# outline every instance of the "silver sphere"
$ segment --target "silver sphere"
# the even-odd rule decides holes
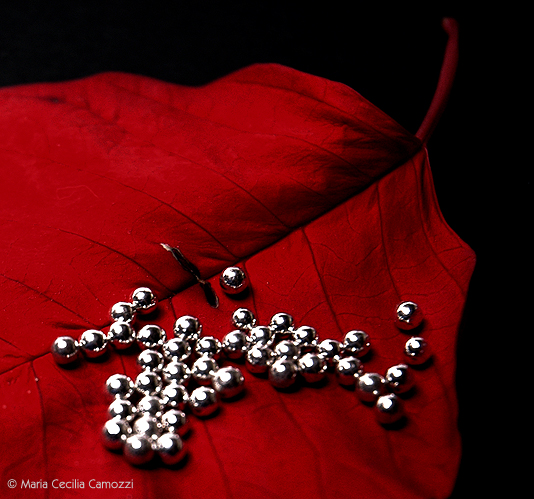
[[[300,327],[293,331],[292,336],[294,343],[299,346],[302,353],[306,353],[315,351],[318,344],[318,340],[316,331],[313,327],[304,325]]]
[[[194,350],[197,356],[206,355],[215,359],[219,359],[222,347],[220,341],[216,338],[212,336],[205,336],[200,338],[196,341]]]
[[[167,409],[173,408],[174,409],[183,410],[188,402],[189,396],[185,387],[175,382],[173,382],[168,385],[164,387],[161,393],[161,398],[164,405]]]
[[[271,349],[266,347],[262,347],[254,346],[247,352],[246,357],[246,366],[249,371],[254,374],[259,374],[267,372],[270,366],[274,360],[274,355]]]
[[[222,345],[222,349],[227,358],[233,360],[242,358],[245,354],[248,346],[247,337],[244,332],[239,330],[235,330],[226,334],[223,340]]]
[[[157,299],[153,291],[146,287],[140,287],[133,291],[131,298],[133,307],[135,311],[142,314],[150,312],[157,304]]]
[[[137,363],[139,367],[143,370],[149,371],[160,372],[163,368],[165,364],[165,360],[162,354],[155,350],[148,349],[141,352],[137,358]]]
[[[395,311],[395,323],[398,328],[402,330],[409,330],[413,329],[417,327],[421,324],[423,320],[423,316],[422,312],[420,308],[416,303],[409,301],[405,301],[398,305]]]
[[[404,350],[405,358],[407,363],[411,365],[419,365],[424,363],[430,358],[431,354],[431,350],[426,340],[420,337],[412,337],[406,342]]]
[[[211,415],[218,409],[219,404],[216,391],[212,388],[203,386],[197,388],[190,394],[189,405],[194,415],[201,417],[205,417]]]
[[[156,450],[163,463],[167,465],[174,465],[181,461],[186,456],[186,449],[180,436],[174,433],[168,432],[162,434],[158,439],[156,445]]]
[[[161,416],[163,408],[163,402],[159,396],[146,395],[138,401],[136,409],[138,414],[148,414],[157,418]]]
[[[75,362],[80,356],[79,347],[77,342],[75,339],[68,336],[62,336],[57,338],[51,346],[51,350],[52,356],[55,362],[60,365],[66,365]]]
[[[355,386],[356,382],[356,377],[363,373],[363,366],[361,361],[355,357],[351,356],[349,357],[341,358],[337,364],[335,369],[337,379],[340,385],[347,386]]]
[[[339,341],[331,339],[326,339],[319,343],[317,348],[317,352],[326,362],[328,366],[334,366],[338,362],[341,357],[342,349],[341,344]]]
[[[189,431],[190,427],[189,422],[186,415],[183,411],[176,409],[170,409],[161,416],[161,424],[164,430],[164,431],[176,433],[181,436],[184,436]]]
[[[384,378],[377,373],[365,373],[356,377],[356,393],[361,400],[365,402],[373,402],[380,396],[386,392],[386,382]]]
[[[273,343],[274,339],[274,335],[272,331],[269,327],[265,326],[255,326],[250,330],[248,340],[249,344],[253,346],[269,346]]]
[[[295,362],[285,359],[276,360],[271,366],[270,365],[268,378],[272,385],[277,388],[287,388],[294,384],[298,373],[298,369]]]
[[[145,395],[157,395],[161,392],[162,388],[162,380],[159,375],[153,372],[149,371],[144,371],[138,375],[135,382],[135,386],[137,390]]]
[[[193,379],[200,385],[210,385],[211,383],[212,377],[218,369],[219,367],[216,361],[212,358],[208,356],[202,356],[194,362],[191,368],[191,374]]]
[[[324,359],[320,356],[312,352],[310,352],[303,355],[298,361],[297,367],[299,372],[308,383],[316,383],[322,381],[325,377],[327,369],[327,365]]]
[[[175,322],[174,327],[174,331],[175,337],[192,343],[196,342],[201,335],[202,330],[202,326],[197,318],[189,315],[185,315],[178,318]]]
[[[86,330],[80,337],[78,344],[81,351],[87,358],[91,359],[99,357],[106,353],[108,344],[106,335],[98,330]]]
[[[136,434],[128,437],[124,443],[123,452],[125,457],[128,462],[134,465],[142,465],[147,463],[152,460],[154,456],[154,452],[151,439],[141,434]]]
[[[163,380],[167,383],[175,382],[184,386],[187,386],[190,380],[191,376],[191,372],[189,368],[185,363],[177,361],[170,362],[163,368],[162,373]]]
[[[153,441],[158,438],[162,431],[162,427],[158,419],[152,415],[148,413],[144,413],[134,421],[132,425],[132,429],[133,433],[143,435]]]
[[[110,311],[110,315],[113,321],[117,321],[121,322],[132,323],[135,317],[135,311],[134,307],[131,303],[125,302],[118,302],[112,306]]]
[[[136,339],[136,335],[134,330],[129,323],[125,322],[113,322],[110,327],[107,336],[108,340],[117,350],[121,350],[125,349],[129,347],[134,343]]]
[[[129,435],[131,435],[132,431],[128,423],[124,420],[116,418],[107,421],[104,425],[101,432],[101,441],[106,448],[110,450],[120,450],[124,444]]]
[[[293,328],[293,317],[286,313],[278,313],[272,316],[269,326],[272,331],[276,334],[278,338],[282,339],[286,339],[292,336]]]
[[[391,424],[399,420],[404,414],[402,401],[394,394],[386,394],[388,395],[383,395],[378,398],[375,407],[375,413],[378,421],[382,424]]]
[[[300,348],[291,341],[289,340],[281,340],[275,347],[273,351],[275,356],[279,359],[287,359],[295,361],[299,358],[300,354]]]
[[[243,391],[245,379],[243,375],[239,369],[234,367],[223,367],[214,374],[212,378],[212,385],[216,392],[224,399],[235,397]]]
[[[244,330],[249,330],[253,328],[256,324],[256,320],[254,316],[253,312],[248,309],[244,308],[240,308],[235,310],[232,316],[232,323],[237,329]]]
[[[342,349],[344,354],[349,356],[362,357],[367,354],[370,349],[371,345],[369,339],[369,335],[363,331],[357,330],[352,330],[345,335],[344,340],[342,345]]]
[[[177,362],[186,362],[189,358],[191,354],[192,350],[190,344],[182,337],[180,338],[173,338],[164,343],[162,349],[163,354],[166,359]]]
[[[237,267],[228,267],[221,273],[219,281],[222,289],[226,294],[230,295],[234,295],[242,292],[247,289],[248,285],[248,279],[245,273],[241,268]]]
[[[157,350],[161,348],[167,339],[166,333],[163,328],[157,325],[145,325],[138,331],[137,336],[137,342],[139,346],[143,349],[150,349]]]
[[[408,365],[404,364],[401,364],[390,367],[387,371],[385,377],[388,387],[391,391],[398,394],[407,392],[413,387],[414,383],[412,373]]]
[[[110,418],[115,418],[128,421],[132,419],[136,414],[136,409],[134,405],[128,400],[117,398],[110,404],[107,411]]]
[[[114,374],[107,379],[105,387],[107,392],[111,397],[123,399],[127,399],[131,397],[135,390],[135,386],[132,380],[127,376],[123,374]]]

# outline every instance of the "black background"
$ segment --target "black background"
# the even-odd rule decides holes
[[[513,336],[512,316],[517,312],[499,303],[514,292],[500,282],[504,274],[515,272],[506,250],[514,245],[514,259],[520,261],[527,242],[518,228],[531,203],[531,176],[517,152],[520,132],[514,109],[520,107],[517,47],[524,45],[524,32],[517,27],[522,12],[509,14],[510,9],[492,12],[449,3],[429,2],[427,8],[381,4],[374,8],[358,2],[289,3],[225,2],[123,2],[20,2],[0,9],[0,86],[77,78],[109,70],[140,74],[179,84],[200,85],[255,62],[275,62],[349,85],[414,134],[424,117],[436,87],[446,41],[440,20],[445,16],[455,17],[460,27],[460,62],[449,104],[428,145],[435,186],[443,214],[451,227],[475,250],[478,259],[459,336],[457,385],[460,404],[460,427],[464,447],[461,467],[453,497],[492,497],[501,483],[513,484],[515,479],[505,471],[512,456],[501,452],[503,443],[514,439],[515,431],[504,420],[510,406],[508,387],[502,375],[509,366],[507,359]]]

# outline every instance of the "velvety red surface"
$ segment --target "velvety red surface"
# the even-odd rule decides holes
[[[2,327],[0,331],[0,462],[2,497],[265,498],[414,498],[447,497],[453,486],[460,455],[454,375],[456,336],[475,257],[443,220],[436,201],[426,151],[418,140],[347,86],[275,65],[254,65],[201,88],[188,88],[127,74],[103,74],[73,82],[24,86],[0,90],[0,240]],[[349,329],[364,329],[371,337],[373,349],[365,370],[381,372],[402,360],[402,346],[409,336],[395,328],[392,313],[399,300],[412,299],[424,309],[426,321],[422,333],[434,349],[433,364],[415,372],[417,390],[406,402],[407,423],[401,429],[389,430],[376,423],[373,411],[331,378],[325,386],[282,393],[244,369],[247,391],[243,398],[223,405],[218,416],[207,420],[192,418],[188,460],[183,467],[136,469],[102,447],[98,437],[108,403],[102,391],[106,378],[117,371],[136,377],[135,352],[120,356],[114,352],[103,362],[84,361],[76,370],[57,367],[48,350],[59,335],[79,336],[87,328],[108,329],[110,305],[125,299],[139,285],[151,286],[160,299],[158,311],[137,324],[158,322],[171,334],[175,318],[186,313],[199,317],[206,333],[222,338],[231,329],[230,314],[241,305],[252,309],[261,324],[279,310],[293,314],[297,325],[314,325],[321,337],[341,339]],[[210,308],[189,274],[159,244],[178,245],[219,293],[220,308]],[[234,262],[244,266],[250,278],[252,293],[240,302],[226,297],[218,286],[218,272]],[[133,490],[104,491],[89,488],[101,481],[133,481]],[[21,490],[20,481],[47,482],[48,488]],[[53,489],[61,481],[70,482],[71,489]],[[18,480],[17,488],[7,488],[8,479]]]

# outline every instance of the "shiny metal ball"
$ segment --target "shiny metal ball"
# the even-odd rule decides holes
[[[191,374],[193,379],[200,385],[211,385],[212,377],[219,368],[218,364],[212,357],[206,356],[202,356],[196,360],[193,364],[191,368]]]
[[[153,441],[157,439],[162,432],[162,426],[159,421],[158,418],[148,413],[144,413],[134,420],[132,424],[132,429],[133,433],[143,435]]]
[[[372,402],[382,395],[386,393],[386,381],[379,373],[365,373],[356,377],[356,393],[361,400],[367,402]]]
[[[349,356],[340,359],[337,364],[335,368],[336,376],[338,381],[340,385],[347,386],[355,386],[356,382],[356,377],[363,374],[363,366],[361,361],[357,358],[353,356]]]
[[[116,451],[122,448],[127,438],[131,435],[132,431],[130,426],[126,420],[115,418],[107,421],[104,425],[101,432],[101,440],[103,444],[107,449]]]
[[[266,373],[274,360],[274,355],[271,349],[267,347],[255,346],[247,351],[246,358],[246,366],[248,370],[252,373],[257,374]]]
[[[176,409],[169,409],[162,415],[160,419],[163,430],[166,431],[176,433],[181,436],[184,436],[189,431],[190,427],[189,421],[186,415],[183,411]]]
[[[142,465],[147,463],[152,460],[155,454],[152,445],[152,440],[142,434],[135,434],[128,437],[124,443],[123,452],[124,456],[129,463],[135,465]]]
[[[143,351],[138,355],[137,360],[137,365],[143,370],[149,371],[160,372],[163,368],[165,364],[165,360],[162,354],[155,350],[148,349]]]
[[[273,352],[277,359],[287,359],[295,361],[299,358],[300,354],[300,348],[291,341],[289,340],[282,340],[274,347]]]
[[[203,336],[196,341],[194,349],[197,356],[201,356],[205,355],[211,357],[215,359],[219,359],[220,357],[222,347],[220,341],[216,338],[212,336]]]
[[[192,351],[191,347],[188,341],[183,337],[178,338],[174,338],[170,339],[163,344],[162,349],[163,354],[166,359],[176,362],[186,362],[191,355]]]
[[[414,384],[413,377],[412,373],[408,365],[404,364],[399,364],[391,367],[386,371],[385,378],[389,389],[393,392],[398,394],[407,392],[412,388]]]
[[[228,267],[221,273],[219,281],[221,287],[223,291],[229,295],[235,295],[242,292],[247,289],[248,285],[248,279],[245,273],[241,268],[237,267]]]
[[[248,347],[248,343],[246,334],[240,330],[235,330],[226,334],[223,339],[222,344],[222,349],[226,357],[233,360],[242,358],[245,354]]]
[[[341,357],[342,349],[341,343],[339,341],[331,339],[325,339],[319,343],[317,348],[317,352],[326,362],[328,366],[334,366],[338,362]]]
[[[423,320],[423,316],[422,312],[420,308],[416,303],[409,301],[405,301],[398,305],[395,311],[395,323],[398,328],[402,330],[409,330],[413,329],[417,327],[421,324]]]
[[[294,343],[300,347],[301,353],[306,353],[315,351],[318,344],[318,339],[316,329],[310,326],[303,325],[293,331],[292,336]]]
[[[163,328],[157,325],[145,325],[138,331],[137,336],[137,342],[139,346],[143,349],[150,349],[157,350],[161,348],[167,339],[166,333]]]
[[[121,322],[132,323],[135,317],[135,311],[134,307],[131,303],[125,302],[118,302],[112,306],[110,311],[110,315],[113,321],[117,321]]]
[[[272,316],[269,326],[271,330],[275,333],[278,338],[282,339],[286,339],[291,337],[293,330],[293,325],[294,321],[292,316],[286,313],[278,313]]]
[[[306,382],[311,383],[316,383],[322,381],[325,377],[327,369],[326,361],[320,356],[312,352],[308,352],[298,359],[297,365],[299,373],[302,375]]]
[[[87,358],[91,359],[99,357],[106,353],[108,344],[107,338],[105,334],[98,330],[87,330],[79,337],[78,344],[80,349]]]
[[[153,372],[149,371],[144,371],[138,375],[135,382],[135,386],[137,390],[145,395],[157,395],[161,392],[163,384],[161,377],[157,374]]]
[[[113,322],[110,327],[107,336],[109,342],[118,350],[122,350],[127,348],[134,344],[136,340],[136,335],[134,330],[129,323],[125,322]]]
[[[124,420],[128,421],[132,419],[136,414],[136,408],[129,400],[117,398],[110,404],[107,411],[110,418],[115,418]]]
[[[287,359],[278,359],[270,366],[269,371],[268,378],[272,385],[277,388],[287,388],[294,384],[296,380],[298,372],[297,366],[295,362]]]
[[[419,365],[424,363],[430,358],[431,354],[431,350],[426,340],[420,337],[412,337],[406,342],[404,350],[405,358],[406,362],[411,365]]]
[[[169,362],[163,369],[162,374],[163,380],[167,383],[175,382],[184,386],[187,386],[191,378],[191,372],[188,366],[184,362],[176,361]]]
[[[164,464],[169,465],[173,465],[178,463],[186,456],[186,448],[180,436],[174,433],[168,432],[162,434],[158,439],[156,445],[156,451]]]
[[[175,321],[174,328],[174,333],[176,338],[184,340],[192,343],[196,342],[201,335],[202,331],[202,326],[197,318],[189,315],[185,315],[180,317]]]
[[[222,399],[226,399],[234,397],[243,392],[245,379],[241,371],[237,368],[228,366],[221,368],[216,372],[214,374],[212,378],[212,386]]]
[[[157,303],[157,299],[155,295],[152,290],[146,287],[140,287],[133,291],[131,298],[133,307],[136,312],[143,314],[149,312],[156,307]]]
[[[66,365],[74,362],[79,359],[80,355],[79,347],[77,342],[75,339],[68,336],[61,336],[54,341],[51,347],[52,356],[55,362],[60,365]]]
[[[148,414],[157,418],[160,417],[164,408],[164,404],[162,400],[159,396],[147,395],[141,398],[137,404],[136,411],[139,414]]]
[[[214,413],[219,408],[219,403],[216,391],[213,388],[205,386],[201,386],[192,391],[189,400],[189,406],[194,415],[201,417],[205,417]]]
[[[394,423],[400,419],[404,414],[402,401],[394,394],[386,394],[388,395],[383,395],[378,398],[374,409],[377,419],[380,423],[385,425]]]
[[[269,327],[265,326],[256,326],[251,329],[249,333],[248,340],[250,346],[271,346],[274,340],[274,335],[272,331]]]
[[[135,386],[132,380],[127,376],[123,374],[114,374],[107,379],[105,387],[107,392],[111,397],[123,399],[127,399],[131,397],[135,390]]]
[[[344,340],[342,344],[342,348],[344,355],[359,357],[362,357],[368,353],[371,347],[371,344],[369,339],[369,335],[363,331],[357,330],[352,330],[345,335]]]
[[[237,329],[244,330],[249,330],[253,328],[256,324],[256,320],[253,312],[248,309],[244,308],[240,308],[235,310],[232,316],[232,323]]]
[[[183,410],[187,404],[189,399],[189,395],[185,387],[175,382],[171,382],[171,383],[164,387],[161,392],[161,398],[164,405],[166,409],[174,408],[173,409]]]

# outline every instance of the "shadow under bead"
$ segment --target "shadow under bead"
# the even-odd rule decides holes
[[[80,352],[78,343],[75,339],[68,336],[59,336],[54,342],[51,347],[52,356],[55,362],[60,365],[66,365],[76,362],[80,357]]]

